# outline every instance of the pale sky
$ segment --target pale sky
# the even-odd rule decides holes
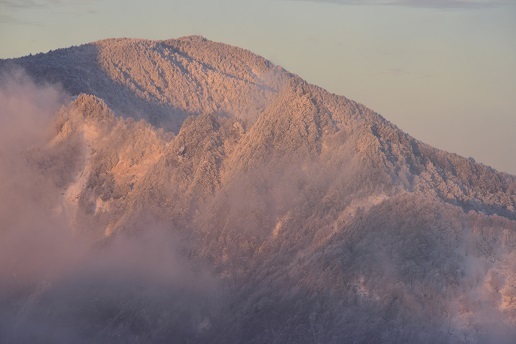
[[[15,57],[89,42],[108,37],[135,37],[153,39],[166,39],[199,33],[209,39],[243,47],[263,56],[310,82],[357,101],[376,111],[417,139],[442,149],[476,159],[499,170],[516,174],[516,0],[220,0],[190,0],[186,1],[154,0],[0,0],[0,58]]]

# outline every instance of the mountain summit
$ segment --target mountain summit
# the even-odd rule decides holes
[[[330,93],[248,51],[195,36],[163,41],[113,39],[0,62],[1,80],[7,80],[10,69],[22,68],[38,85],[58,84],[70,98],[54,117],[43,143],[25,148],[23,155],[31,171],[51,186],[57,195],[45,211],[58,209],[69,230],[104,254],[105,261],[121,263],[112,257],[126,236],[140,238],[123,251],[156,250],[153,242],[148,248],[145,233],[163,232],[173,236],[174,255],[153,260],[133,277],[107,278],[96,264],[77,265],[74,270],[96,272],[89,278],[67,273],[36,290],[26,285],[26,294],[4,291],[0,300],[16,318],[0,326],[0,338],[27,340],[41,334],[38,329],[45,328],[44,336],[66,326],[65,340],[107,342],[182,342],[315,343],[471,343],[502,342],[516,335],[516,277],[515,273],[516,215],[516,177],[421,143],[361,104]],[[72,290],[80,290],[64,302],[55,295]],[[4,214],[7,233],[19,230]],[[139,264],[131,258],[131,266],[115,265],[120,272]],[[171,278],[156,292],[162,274]],[[84,278],[94,289],[83,286]],[[149,278],[146,271],[158,271]],[[211,285],[208,291],[198,285]]]

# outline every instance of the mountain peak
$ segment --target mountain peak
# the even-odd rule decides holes
[[[48,220],[48,229],[59,224],[98,243],[90,257],[74,260],[63,276],[42,272],[43,280],[0,295],[0,342],[32,341],[45,335],[71,333],[64,342],[166,342],[173,337],[185,342],[307,343],[375,342],[390,343],[500,342],[499,337],[513,338],[516,321],[514,251],[516,239],[516,178],[465,158],[422,144],[367,107],[311,84],[247,50],[193,36],[169,40],[111,39],[0,63],[0,72],[11,64],[22,66],[36,81],[59,84],[76,99],[59,111],[48,143],[29,150],[18,165],[31,169],[30,173],[3,174],[8,190],[5,203],[21,205],[12,214],[26,218],[27,205],[58,210],[37,212],[62,214],[62,221]],[[46,263],[37,254],[55,251],[32,248],[45,223],[37,216],[34,232],[26,229],[28,223],[0,210],[1,233],[9,240],[0,240],[0,252],[21,252],[15,259],[0,259],[0,263],[24,262],[29,251]],[[16,221],[22,224],[30,249],[9,246],[17,234]],[[147,240],[152,227],[162,227],[174,240]],[[3,270],[0,264],[0,276],[10,282],[21,263]],[[32,189],[26,197],[17,195],[29,185],[44,196],[50,192],[56,197],[35,198]],[[203,272],[195,264],[204,264],[210,278],[196,277],[191,271]],[[49,320],[55,331],[42,331]],[[38,182],[26,183],[26,177],[35,175]],[[215,290],[203,291],[206,284]]]

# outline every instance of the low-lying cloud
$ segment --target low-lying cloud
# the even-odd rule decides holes
[[[22,71],[16,70],[0,75],[0,343],[75,343],[160,342],[171,336],[182,338],[197,338],[210,327],[210,316],[216,307],[217,283],[206,268],[193,262],[184,254],[185,242],[168,227],[148,219],[140,222],[145,224],[145,228],[136,228],[108,240],[92,242],[88,233],[77,233],[71,217],[66,210],[64,191],[39,169],[37,161],[32,160],[34,150],[44,154],[48,146],[49,134],[55,115],[70,99],[59,87],[47,84],[37,85]],[[52,154],[46,163],[52,163]]]

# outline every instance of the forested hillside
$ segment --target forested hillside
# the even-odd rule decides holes
[[[251,52],[198,37],[186,37],[175,40],[158,41],[113,39],[0,62],[0,100],[4,133],[21,132],[0,139],[0,191],[0,281],[0,342],[153,343],[510,343],[516,336],[516,177],[417,141],[365,106],[310,84]]]

